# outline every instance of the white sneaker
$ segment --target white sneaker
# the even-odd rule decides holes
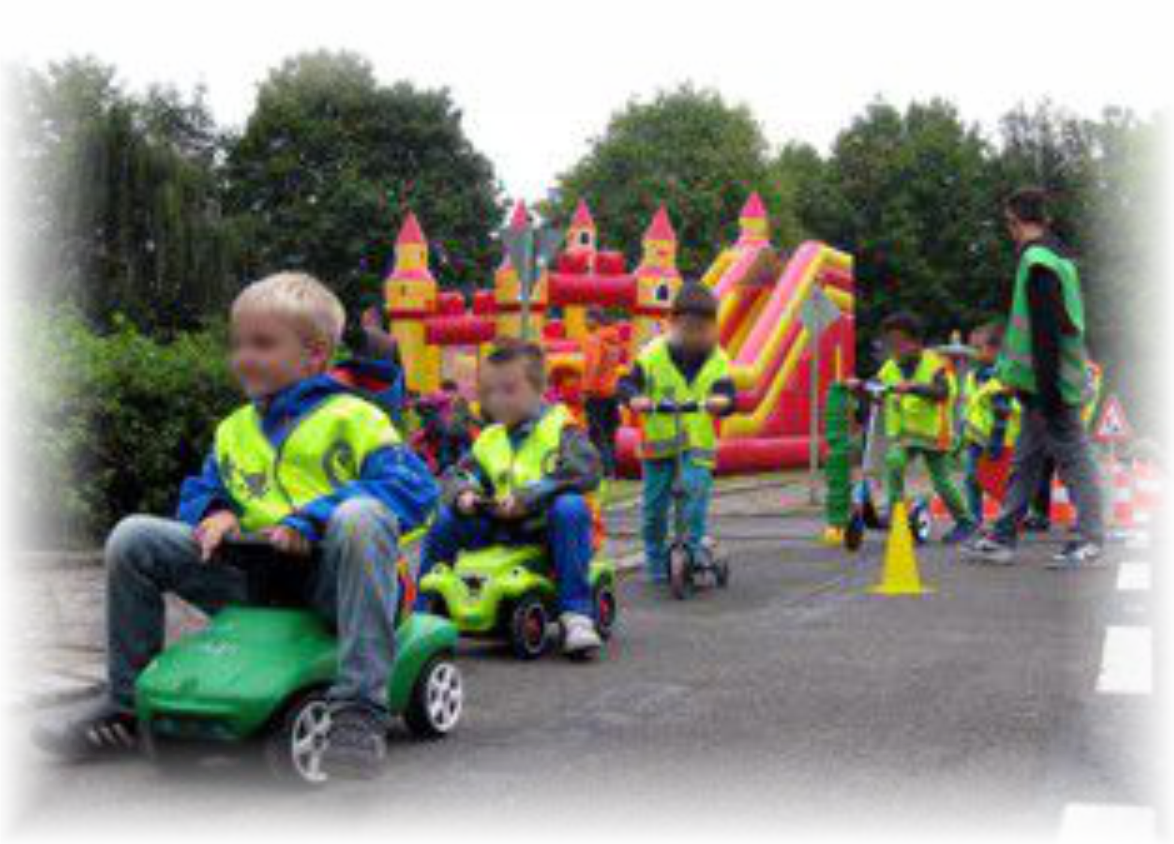
[[[561,615],[560,620],[563,630],[563,651],[567,656],[579,658],[587,658],[595,654],[602,647],[602,641],[597,631],[593,620],[582,614],[568,612]]]

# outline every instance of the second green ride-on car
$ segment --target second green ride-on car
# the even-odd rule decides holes
[[[539,545],[502,545],[460,553],[453,565],[437,564],[419,583],[420,592],[427,600],[430,613],[450,619],[463,636],[506,639],[516,656],[527,661],[543,655],[557,635],[557,586],[546,549]],[[597,632],[605,642],[614,630],[618,612],[615,565],[610,560],[598,556],[590,563],[589,576]],[[482,501],[482,509],[492,505]]]
[[[266,605],[229,607],[215,615],[205,630],[185,636],[161,653],[141,674],[136,688],[136,708],[146,753],[162,761],[175,753],[205,752],[259,741],[270,770],[281,778],[314,786],[327,780],[321,762],[331,719],[325,692],[335,678],[338,661],[337,643],[332,631],[314,611],[300,607],[288,575],[293,568],[312,565],[303,559],[284,558],[264,538],[247,538],[227,541],[215,563],[235,566],[246,572],[250,595],[262,596]],[[457,631],[451,621],[405,610],[398,623],[396,660],[389,683],[389,712],[402,718],[413,735],[429,738],[443,737],[455,728],[462,712],[464,693],[462,675],[453,660]]]

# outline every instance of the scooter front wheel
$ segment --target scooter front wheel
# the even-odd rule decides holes
[[[684,600],[692,596],[694,592],[694,578],[692,554],[685,546],[675,546],[670,549],[669,564],[669,573],[670,589],[674,597],[679,600]]]

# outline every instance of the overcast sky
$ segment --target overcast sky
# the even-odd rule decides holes
[[[448,86],[465,113],[465,126],[474,143],[493,160],[509,196],[542,197],[555,175],[572,165],[623,102],[687,81],[715,88],[730,100],[750,105],[775,145],[796,138],[824,146],[870,100],[879,95],[897,103],[941,94],[957,103],[967,118],[990,125],[1014,103],[1048,98],[1083,113],[1096,114],[1107,104],[1127,105],[1147,115],[1170,102],[1167,54],[1173,29],[1158,13],[1169,2],[1045,2],[1041,0],[976,0],[968,3],[901,0],[778,2],[640,0],[456,2],[452,0],[286,3],[212,0],[169,2],[31,0],[4,4],[7,21],[0,29],[6,58],[37,64],[72,54],[89,53],[116,65],[131,87],[158,81],[205,86],[217,119],[239,126],[250,112],[258,83],[284,56],[313,48],[352,49],[369,57],[382,81],[406,79],[423,86]]]

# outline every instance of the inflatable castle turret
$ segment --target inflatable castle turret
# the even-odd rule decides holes
[[[682,282],[676,263],[678,240],[665,208],[661,206],[657,211],[643,237],[643,255],[641,263],[635,272],[636,304],[633,337],[633,353],[637,351],[662,331],[663,322],[670,313],[672,302]]]
[[[738,245],[760,244],[769,242],[770,231],[768,217],[763,203],[759,194],[755,192],[749,196],[741,211],[739,218],[739,233]]]
[[[396,240],[394,265],[384,284],[385,303],[391,324],[391,331],[397,342],[405,369],[408,389],[419,392],[428,392],[438,389],[439,349],[427,343],[425,320],[436,311],[438,292],[437,283],[430,270],[428,245],[416,216],[409,212]]]

